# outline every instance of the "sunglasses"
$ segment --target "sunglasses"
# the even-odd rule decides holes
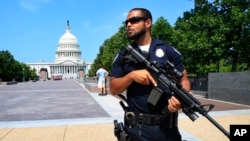
[[[128,18],[125,22],[125,26],[126,25],[129,23],[134,24],[140,22],[141,20],[145,20],[148,18],[144,17],[140,17],[136,16],[134,17],[133,17],[129,19]]]

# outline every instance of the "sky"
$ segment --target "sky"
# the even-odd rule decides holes
[[[194,6],[194,0],[125,0],[121,1],[117,0],[2,0],[0,7],[0,51],[7,50],[12,54],[15,60],[24,63],[38,63],[42,61],[49,63],[53,63],[55,60],[55,54],[60,37],[66,32],[67,19],[69,22],[72,34],[76,37],[82,53],[82,59],[89,63],[93,62],[99,51],[100,46],[108,39],[118,31],[126,17],[129,10],[136,7],[148,8],[152,14],[154,22],[160,17],[164,17],[171,25],[174,25],[178,17],[182,17],[184,11],[190,11]]]

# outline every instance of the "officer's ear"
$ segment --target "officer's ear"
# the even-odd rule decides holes
[[[145,23],[146,27],[151,28],[152,24],[152,20],[149,18],[145,20]]]

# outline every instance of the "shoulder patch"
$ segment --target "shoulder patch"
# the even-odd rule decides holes
[[[177,49],[173,47],[174,51],[180,55],[182,54],[177,50]]]
[[[116,58],[114,58],[112,63],[114,63],[117,59],[119,55],[119,53],[117,53],[115,57]]]

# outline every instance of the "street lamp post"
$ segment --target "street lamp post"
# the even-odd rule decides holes
[[[23,70],[23,82],[25,82],[24,71],[24,67]]]
[[[83,69],[83,83],[85,87],[86,81],[86,71],[85,73],[86,69]]]

